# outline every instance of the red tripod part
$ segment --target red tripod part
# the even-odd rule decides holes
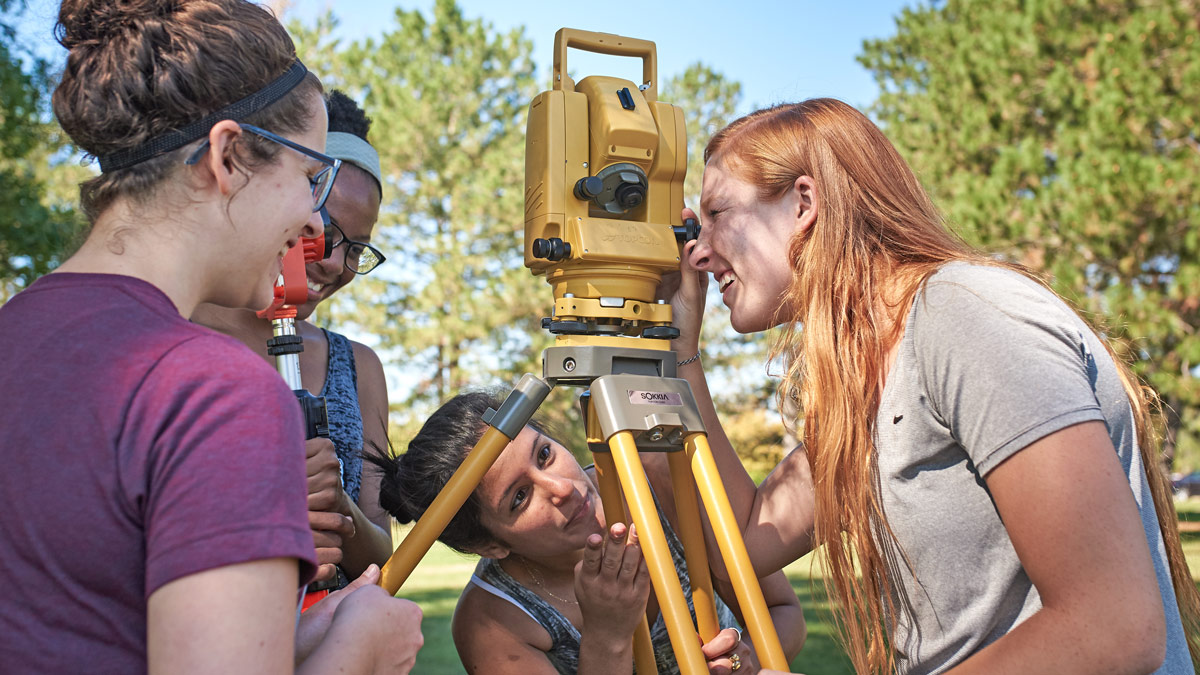
[[[258,312],[258,317],[270,320],[297,317],[296,307],[307,300],[307,290],[305,265],[310,262],[315,262],[324,258],[325,240],[323,232],[314,238],[301,238],[299,245],[288,250],[284,257],[281,275],[282,279],[274,288],[274,299],[269,307]]]

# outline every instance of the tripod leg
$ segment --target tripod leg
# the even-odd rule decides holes
[[[752,565],[705,435],[699,433],[689,435],[686,441],[698,487],[745,619],[761,664],[768,669],[787,671],[789,667],[768,610],[754,569]]]
[[[715,599],[696,495],[693,476],[689,467],[690,453],[680,452],[670,452],[668,457],[679,522],[678,533],[684,547],[697,625],[700,636],[706,642],[712,640],[721,629],[716,612]]]
[[[498,411],[490,411],[483,418],[490,425],[463,462],[381,570],[380,585],[393,595],[397,592],[446,526],[465,502],[509,442],[519,434],[550,391],[549,385],[533,375],[526,374],[508,395]]]
[[[602,452],[593,456],[599,481],[599,491],[602,500],[606,523],[625,522],[626,518],[619,481],[611,455]],[[643,615],[633,637],[634,659],[636,670],[639,675],[657,675],[657,666],[647,618]]]
[[[488,427],[483,436],[381,570],[380,585],[393,595],[397,592],[458,510],[478,485],[482,478],[511,440],[494,427]]]
[[[655,509],[647,478],[641,464],[632,433],[628,431],[618,431],[609,440],[612,458],[631,512],[646,559],[653,587],[660,606],[680,671],[684,675],[703,675],[708,671],[683,593],[666,542],[665,534]]]

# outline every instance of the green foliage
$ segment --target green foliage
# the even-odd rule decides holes
[[[873,111],[893,141],[905,153],[950,220],[970,242],[1048,274],[1055,288],[1090,314],[1175,413],[1166,416],[1172,431],[1200,411],[1200,204],[1195,197],[1200,191],[1200,37],[1196,22],[1197,1],[953,0],[902,12],[895,37],[866,42],[860,61],[874,74],[883,92]]]
[[[0,186],[0,285],[0,301],[9,297],[55,266],[62,259],[80,226],[69,204],[75,197],[63,199],[61,178],[53,160],[61,156],[66,145],[56,124],[49,123],[48,103],[51,81],[47,64],[21,47],[12,24],[14,17],[12,1],[2,0],[0,6],[0,90]]]
[[[736,109],[741,99],[741,84],[727,79],[721,74],[705,64],[698,62],[688,66],[683,73],[666,79],[660,93],[660,100],[681,106],[684,111],[687,136],[688,162],[685,184],[685,202],[694,209],[698,209],[703,171],[703,150],[710,137],[734,119]]]
[[[358,282],[348,300],[358,305],[353,314],[366,332],[381,337],[381,348],[416,381],[400,408],[411,415],[407,423],[422,418],[436,405],[463,388],[513,384],[503,374],[532,370],[541,351],[530,339],[549,299],[522,265],[524,109],[535,92],[530,42],[520,29],[501,35],[482,20],[466,18],[452,0],[440,0],[428,18],[419,11],[396,10],[394,26],[378,38],[342,46],[328,38],[335,24],[328,16],[310,30],[292,28],[305,58],[315,63],[327,84],[342,88],[361,100],[374,121],[370,137],[380,153],[385,182],[384,201],[376,238],[394,262],[389,271]]]

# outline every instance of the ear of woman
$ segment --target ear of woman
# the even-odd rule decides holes
[[[208,135],[210,150],[198,165],[208,174],[215,183],[216,188],[222,196],[228,198],[247,181],[245,172],[239,169],[235,152],[235,142],[244,133],[238,123],[232,120],[224,120],[213,126]]]
[[[791,195],[796,201],[796,233],[806,232],[814,224],[818,214],[820,202],[818,188],[814,179],[806,174],[796,178]]]

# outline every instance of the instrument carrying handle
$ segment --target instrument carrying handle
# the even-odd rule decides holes
[[[574,83],[566,74],[568,47],[606,55],[630,57],[641,57],[643,64],[643,95],[649,103],[657,100],[657,80],[656,76],[657,64],[655,42],[605,33],[568,28],[560,28],[555,37],[553,72],[553,89],[574,91]]]

